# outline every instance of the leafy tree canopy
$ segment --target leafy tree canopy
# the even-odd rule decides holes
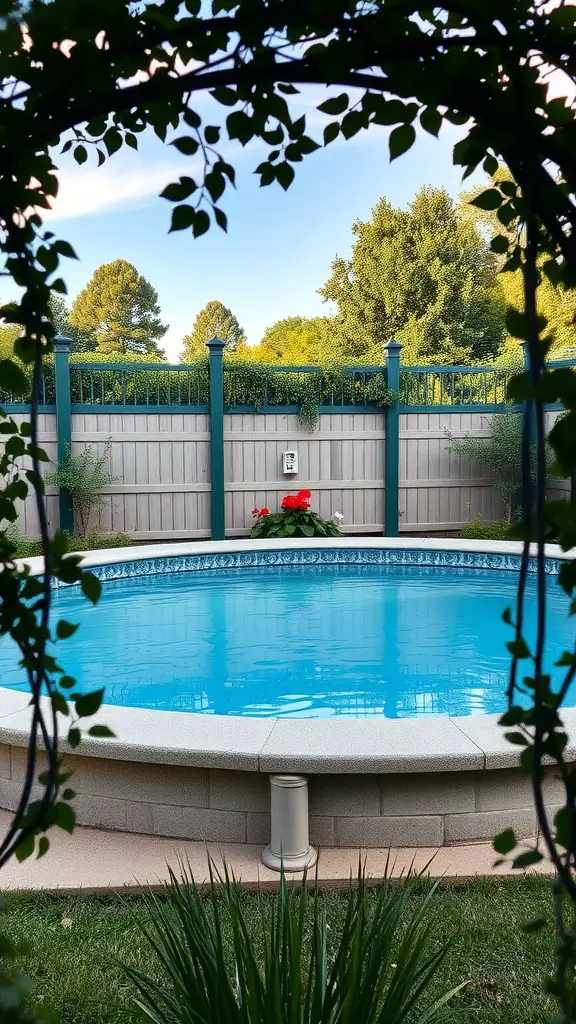
[[[459,216],[448,193],[441,189],[426,187],[419,192],[407,210],[395,209],[384,197],[375,207],[370,222],[356,221],[353,230],[356,237],[351,260],[337,258],[332,265],[332,276],[321,290],[324,299],[336,301],[345,344],[351,355],[361,356],[370,353],[375,362],[382,359],[382,345],[393,338],[404,344],[403,361],[409,363],[464,363],[494,358],[500,348],[504,327],[504,303],[496,282],[495,259],[481,233],[474,225]]]
[[[193,362],[207,354],[206,344],[212,338],[216,336],[225,342],[225,351],[233,352],[246,344],[246,336],[236,317],[228,307],[218,300],[210,300],[196,317],[191,332],[183,338],[183,349],[181,358],[184,363]]]
[[[69,317],[70,324],[88,338],[91,346],[103,354],[114,352],[148,353],[154,355],[162,354],[156,341],[163,337],[167,330],[160,320],[160,310],[157,293],[149,282],[126,260],[118,259],[108,264],[104,264],[97,268],[90,282],[74,301]]]
[[[254,360],[266,363],[277,363],[288,365],[325,364],[335,360],[342,361],[344,356],[338,334],[336,321],[332,318],[321,317],[313,318],[295,316],[279,320],[267,329],[260,343],[249,351]]]

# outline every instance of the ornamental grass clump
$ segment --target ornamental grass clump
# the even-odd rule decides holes
[[[310,510],[311,491],[307,490],[301,490],[295,495],[287,495],[283,498],[280,512],[271,514],[268,508],[254,509],[252,513],[255,520],[251,533],[253,538],[298,537],[326,537],[341,536],[341,531],[336,521],[325,520],[319,517],[317,513]]]
[[[437,976],[451,944],[434,933],[434,906],[438,890],[419,891],[418,878],[407,878],[390,884],[387,880],[369,894],[363,875],[350,885],[341,927],[331,934],[327,925],[324,897],[306,879],[292,887],[281,877],[279,892],[273,900],[262,899],[258,921],[251,920],[242,891],[226,870],[221,878],[212,869],[212,884],[206,899],[199,893],[188,867],[179,879],[172,871],[163,896],[150,895],[150,916],[144,927],[144,941],[157,960],[152,974],[136,968],[125,968],[136,989],[136,1016],[141,1021],[154,1024],[443,1024],[455,1018],[451,999],[463,985],[447,990]]]

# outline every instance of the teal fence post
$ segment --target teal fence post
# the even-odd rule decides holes
[[[211,540],[225,540],[225,505],[224,482],[224,433],[223,426],[224,404],[223,369],[223,354],[225,342],[216,337],[207,342],[209,354],[210,398],[210,427],[211,431],[210,450],[211,480]]]
[[[55,375],[57,458],[59,467],[63,464],[70,450],[71,440],[71,405],[69,352],[72,339],[59,335],[54,338],[55,354],[54,359]],[[72,501],[69,491],[61,488],[59,494],[59,509],[60,529],[71,534],[74,532],[74,521]]]
[[[396,537],[399,535],[399,414],[400,365],[402,344],[391,340],[385,347],[387,362],[387,387],[396,392],[396,398],[392,405],[388,407],[386,412],[385,443],[385,493],[384,536]]]

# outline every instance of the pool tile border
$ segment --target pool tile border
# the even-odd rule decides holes
[[[108,581],[150,576],[203,571],[290,566],[349,565],[371,565],[473,569],[519,572],[521,559],[519,554],[405,547],[364,547],[359,545],[352,548],[280,548],[177,555],[126,560],[91,566],[91,570],[101,581]],[[560,559],[547,557],[546,562],[546,574],[552,576],[559,575]],[[536,572],[536,559],[530,557],[528,571],[532,573]],[[55,587],[67,587],[71,585],[55,581]]]

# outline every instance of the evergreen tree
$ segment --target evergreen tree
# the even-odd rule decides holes
[[[197,316],[193,325],[191,333],[184,337],[181,361],[185,363],[195,362],[198,358],[206,355],[206,344],[213,336],[225,341],[225,351],[234,352],[246,343],[246,336],[237,319],[230,309],[225,306],[218,300],[210,300]]]
[[[383,344],[394,338],[404,344],[403,361],[407,363],[469,363],[495,358],[501,345],[504,327],[504,302],[496,281],[495,261],[481,232],[469,221],[459,216],[446,190],[427,187],[421,190],[406,210],[396,209],[383,197],[375,207],[371,221],[355,223],[353,230],[356,237],[351,260],[347,261],[339,257],[333,262],[331,278],[320,292],[325,299],[336,302],[347,355],[359,358],[368,356],[374,362],[381,361]]]
[[[104,355],[112,352],[163,355],[156,342],[166,334],[167,327],[161,323],[157,292],[132,264],[122,259],[98,267],[91,280],[74,302],[69,316],[70,324],[88,337],[96,350]]]

